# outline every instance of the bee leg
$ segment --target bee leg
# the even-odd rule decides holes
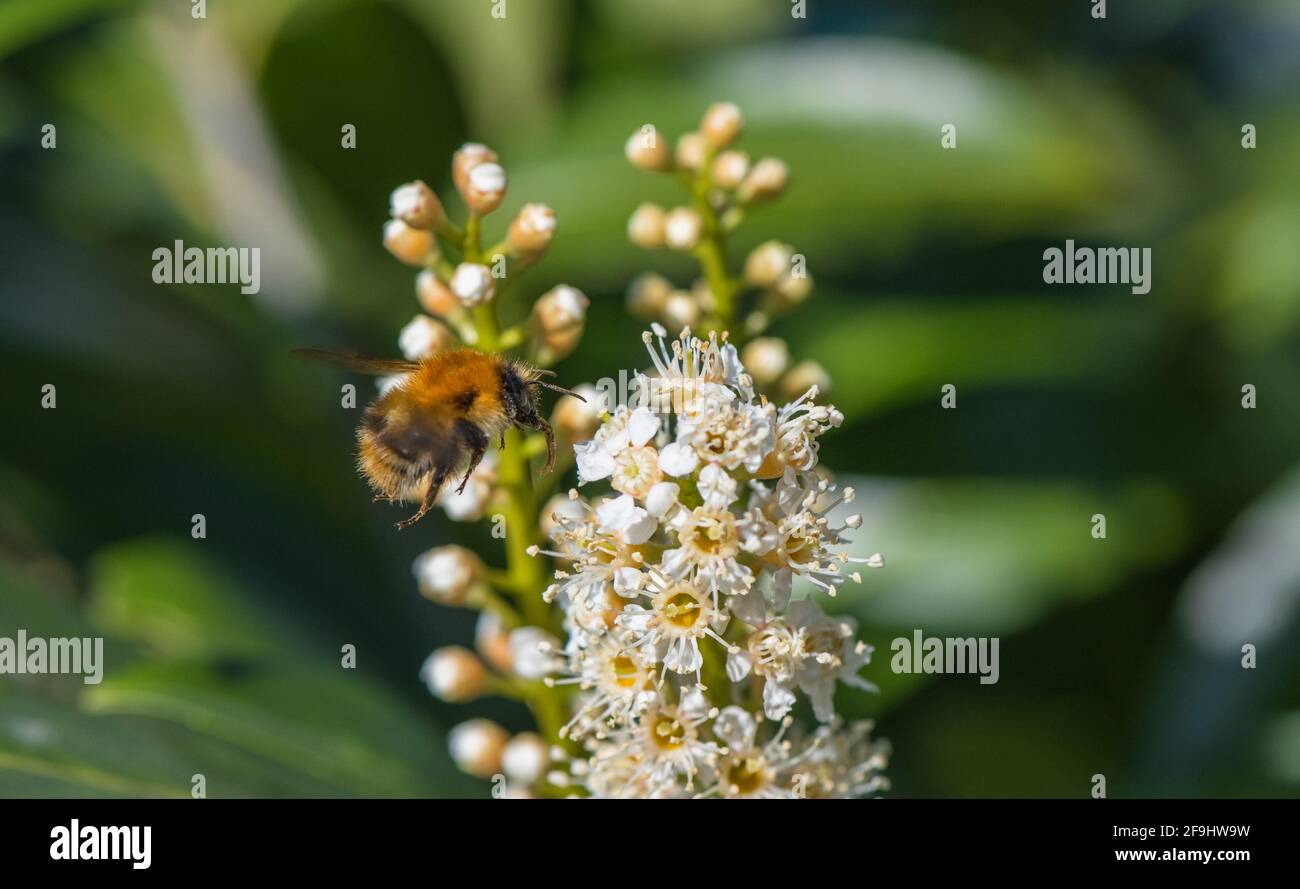
[[[500,433],[499,446],[499,450],[504,450],[505,446],[505,433],[504,431]]]
[[[463,492],[472,474],[481,461],[485,454],[489,441],[488,437],[480,430],[471,424],[466,423],[458,428],[458,433],[465,445],[471,451],[471,458],[468,466],[457,490],[458,495]]]
[[[439,469],[429,475],[430,480],[418,511],[406,520],[396,523],[396,529],[402,530],[414,524],[424,517],[432,507],[449,473],[445,470]]]
[[[556,454],[556,444],[552,428],[546,420],[535,414],[530,418],[524,420],[528,428],[543,432],[547,445],[547,459],[543,472],[548,473],[552,471],[554,467]]]

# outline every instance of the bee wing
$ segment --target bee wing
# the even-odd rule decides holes
[[[374,358],[350,353],[303,348],[291,350],[291,354],[297,357],[330,363],[355,372],[379,376],[410,373],[419,369],[420,363],[401,360]]]

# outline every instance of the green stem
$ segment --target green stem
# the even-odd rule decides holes
[[[527,551],[541,540],[538,518],[539,505],[533,487],[529,458],[519,431],[512,428],[504,436],[505,447],[500,452],[498,486],[504,494],[503,514],[505,519],[506,568],[504,572],[494,571],[490,576],[499,589],[514,596],[524,623],[554,631],[552,610],[541,596],[547,584],[546,562]],[[520,695],[527,703],[543,735],[553,743],[561,743],[559,731],[566,721],[565,692],[536,682],[520,689]],[[493,302],[473,308],[473,316],[478,346],[482,351],[497,352],[504,349],[503,336]],[[465,255],[468,262],[480,259],[478,218],[471,216],[465,230]]]
[[[704,159],[699,172],[690,183],[694,207],[703,220],[701,239],[693,252],[700,264],[714,301],[713,316],[706,320],[706,330],[729,331],[734,335],[741,333],[735,329],[736,298],[740,284],[728,273],[725,242],[726,230],[709,198],[712,189],[711,174],[713,155],[710,151]]]

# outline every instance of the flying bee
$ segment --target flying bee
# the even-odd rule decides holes
[[[438,353],[419,361],[387,360],[312,349],[292,350],[297,356],[330,362],[356,372],[377,375],[405,375],[403,379],[366,407],[357,432],[359,469],[377,495],[375,501],[419,502],[418,512],[396,525],[399,530],[411,526],[429,512],[444,484],[463,468],[458,493],[462,492],[494,437],[504,449],[507,428],[542,431],[547,443],[546,473],[553,470],[556,449],[552,428],[537,410],[538,386],[582,397],[539,378],[552,373],[507,357],[462,348]]]

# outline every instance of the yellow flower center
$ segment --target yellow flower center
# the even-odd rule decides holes
[[[764,782],[765,778],[762,761],[759,757],[749,756],[736,759],[727,770],[727,781],[739,794],[750,794],[758,790]]]
[[[682,722],[670,716],[660,716],[653,722],[651,730],[651,737],[654,744],[659,747],[666,750],[674,750],[680,748],[686,741],[686,728]]]
[[[636,683],[636,678],[639,672],[635,664],[628,656],[616,656],[612,662],[611,667],[617,685],[623,688],[632,688]]]
[[[692,627],[697,623],[701,616],[701,603],[695,595],[689,592],[679,592],[671,597],[663,606],[661,612],[666,620],[676,626],[685,629]]]

